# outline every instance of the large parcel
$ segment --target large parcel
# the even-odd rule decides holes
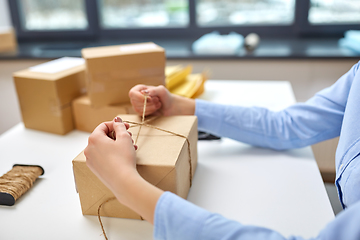
[[[165,191],[170,191],[186,199],[188,194],[197,164],[197,118],[194,116],[172,116],[170,117],[160,117],[146,122],[151,126],[142,126],[140,134],[137,143],[139,147],[136,153],[137,169],[141,176],[147,181]],[[86,164],[86,159],[82,151],[73,161],[73,168],[75,177],[76,187],[79,194],[83,215],[97,215],[98,208],[101,204],[114,197],[112,193],[91,171]],[[116,200],[110,201],[103,205],[100,213],[102,216],[141,219],[139,215],[130,209],[121,204]],[[124,121],[141,122],[140,117],[135,115],[119,115]],[[132,133],[135,140],[139,130],[139,126],[129,128]]]

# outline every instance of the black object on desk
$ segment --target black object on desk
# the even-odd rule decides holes
[[[207,133],[202,131],[198,131],[198,140],[219,140],[222,138],[217,136],[216,136],[209,133]]]

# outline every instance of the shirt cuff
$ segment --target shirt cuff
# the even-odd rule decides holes
[[[199,130],[207,132],[218,135],[219,130],[221,125],[221,118],[217,117],[219,116],[223,116],[222,113],[224,108],[223,106],[219,104],[215,104],[210,102],[198,99],[196,99],[195,102],[195,114],[198,118],[198,128]]]

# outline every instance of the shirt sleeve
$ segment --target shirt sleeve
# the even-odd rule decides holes
[[[169,192],[165,192],[160,198],[157,204],[155,212],[154,229],[154,239],[159,240],[220,240],[246,240],[250,239],[263,240],[304,240],[299,236],[291,236],[286,238],[276,231],[266,228],[257,226],[245,225],[235,221],[230,220],[218,214],[211,213]],[[341,239],[352,240],[356,240],[360,239],[360,229],[358,225],[360,221],[360,202],[357,203],[341,213],[322,230],[317,237],[313,238],[315,240],[336,240]]]
[[[339,136],[341,128],[348,95],[355,73],[358,68],[358,64],[356,64],[334,84],[330,87],[319,92],[305,103],[297,103],[281,111],[271,111],[265,108],[259,107],[247,107],[217,104],[197,99],[196,102],[195,114],[198,118],[199,122],[199,130],[205,131],[220,136],[230,138],[253,145],[281,150],[285,149],[298,148],[310,145],[322,141]]]
[[[226,240],[245,240],[249,239],[268,240],[283,240],[287,239],[277,232],[266,228],[253,226],[247,226],[225,218],[218,214],[211,213],[185,200],[170,192],[165,192],[159,199],[155,210],[154,229],[154,239],[159,240],[213,240],[217,240],[221,239]],[[304,238],[296,237],[291,237],[292,240],[301,240]]]

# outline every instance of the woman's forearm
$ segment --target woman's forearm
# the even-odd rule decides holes
[[[158,200],[163,193],[163,191],[144,180],[140,175],[136,173],[137,174],[130,174],[126,178],[122,177],[117,180],[122,182],[122,187],[113,189],[113,192],[119,201],[126,206],[133,210],[140,215],[144,219],[153,224],[154,218],[155,208]]]

